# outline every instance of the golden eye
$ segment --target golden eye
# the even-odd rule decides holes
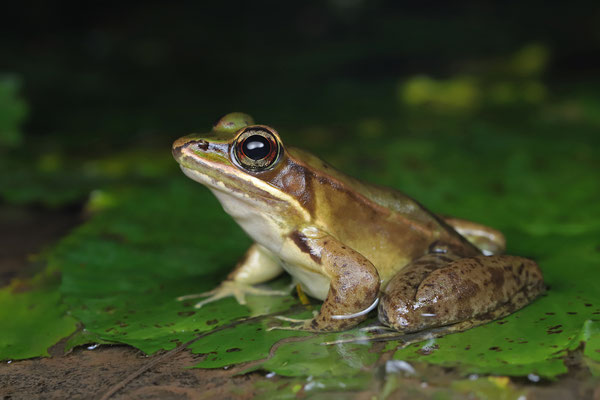
[[[251,126],[246,128],[237,138],[234,145],[234,154],[239,164],[244,168],[254,171],[265,170],[273,166],[278,160],[281,148],[278,140],[274,133],[264,127],[256,126]]]

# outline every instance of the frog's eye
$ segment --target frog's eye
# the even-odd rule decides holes
[[[254,171],[264,170],[273,166],[276,162],[280,153],[281,147],[277,138],[274,133],[264,127],[255,127],[247,127],[238,137],[234,144],[233,152],[237,161],[243,168]]]

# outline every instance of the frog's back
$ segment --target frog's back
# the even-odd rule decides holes
[[[387,281],[395,272],[411,261],[428,252],[431,244],[437,241],[464,246],[471,246],[461,236],[436,216],[414,200],[398,191],[391,189],[361,182],[338,171],[318,158],[298,149],[290,149],[291,162],[295,163],[298,168],[306,168],[310,173],[305,174],[306,188],[312,194],[306,205],[310,210],[314,223],[318,226],[367,257],[377,268],[383,281]]]
[[[370,208],[376,215],[389,219],[395,217],[400,219],[404,225],[410,221],[414,226],[423,225],[434,231],[442,227],[444,230],[451,229],[436,216],[412,198],[394,189],[377,185],[366,183],[349,176],[341,172],[315,156],[299,149],[291,148],[290,152],[293,162],[300,166],[305,165],[314,174],[313,178],[318,185],[313,185],[311,189],[316,193],[320,191],[333,196],[324,198],[316,203],[320,205],[352,206],[352,204],[360,204],[362,208]],[[332,200],[336,199],[343,199],[343,205]]]

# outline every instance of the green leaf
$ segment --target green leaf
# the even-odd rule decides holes
[[[279,341],[291,337],[306,336],[311,334],[278,330],[267,332],[268,326],[266,322],[260,322],[256,323],[248,323],[240,324],[231,329],[227,329],[217,334],[213,334],[193,343],[190,347],[193,353],[206,355],[204,359],[194,367],[205,368],[216,368],[225,367],[234,364],[263,359],[268,357],[273,344]]]
[[[23,120],[27,114],[28,109],[26,103],[18,97],[19,85],[19,81],[13,77],[4,76],[0,78],[0,148],[5,147],[15,147],[21,143],[22,137],[20,129]]]
[[[93,348],[101,344],[114,344],[114,342],[109,341],[101,339],[98,335],[89,331],[85,329],[80,329],[68,338],[65,344],[65,353],[69,352],[73,349],[80,346],[89,345]]]
[[[70,316],[66,314],[66,306],[62,304],[60,294],[56,287],[33,289],[17,293],[10,287],[0,289],[0,326],[2,330],[0,337],[0,360],[13,360],[44,356],[49,356],[48,349],[62,339],[74,332],[76,328],[76,320]]]

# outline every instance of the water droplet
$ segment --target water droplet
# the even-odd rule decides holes
[[[417,373],[414,368],[410,364],[405,361],[401,360],[390,360],[386,362],[385,367],[386,373],[390,373],[403,372],[409,375],[413,375]]]
[[[311,381],[304,386],[304,389],[305,391],[309,391],[315,388],[319,388],[320,389],[325,388],[325,386],[323,383],[315,381]]]

